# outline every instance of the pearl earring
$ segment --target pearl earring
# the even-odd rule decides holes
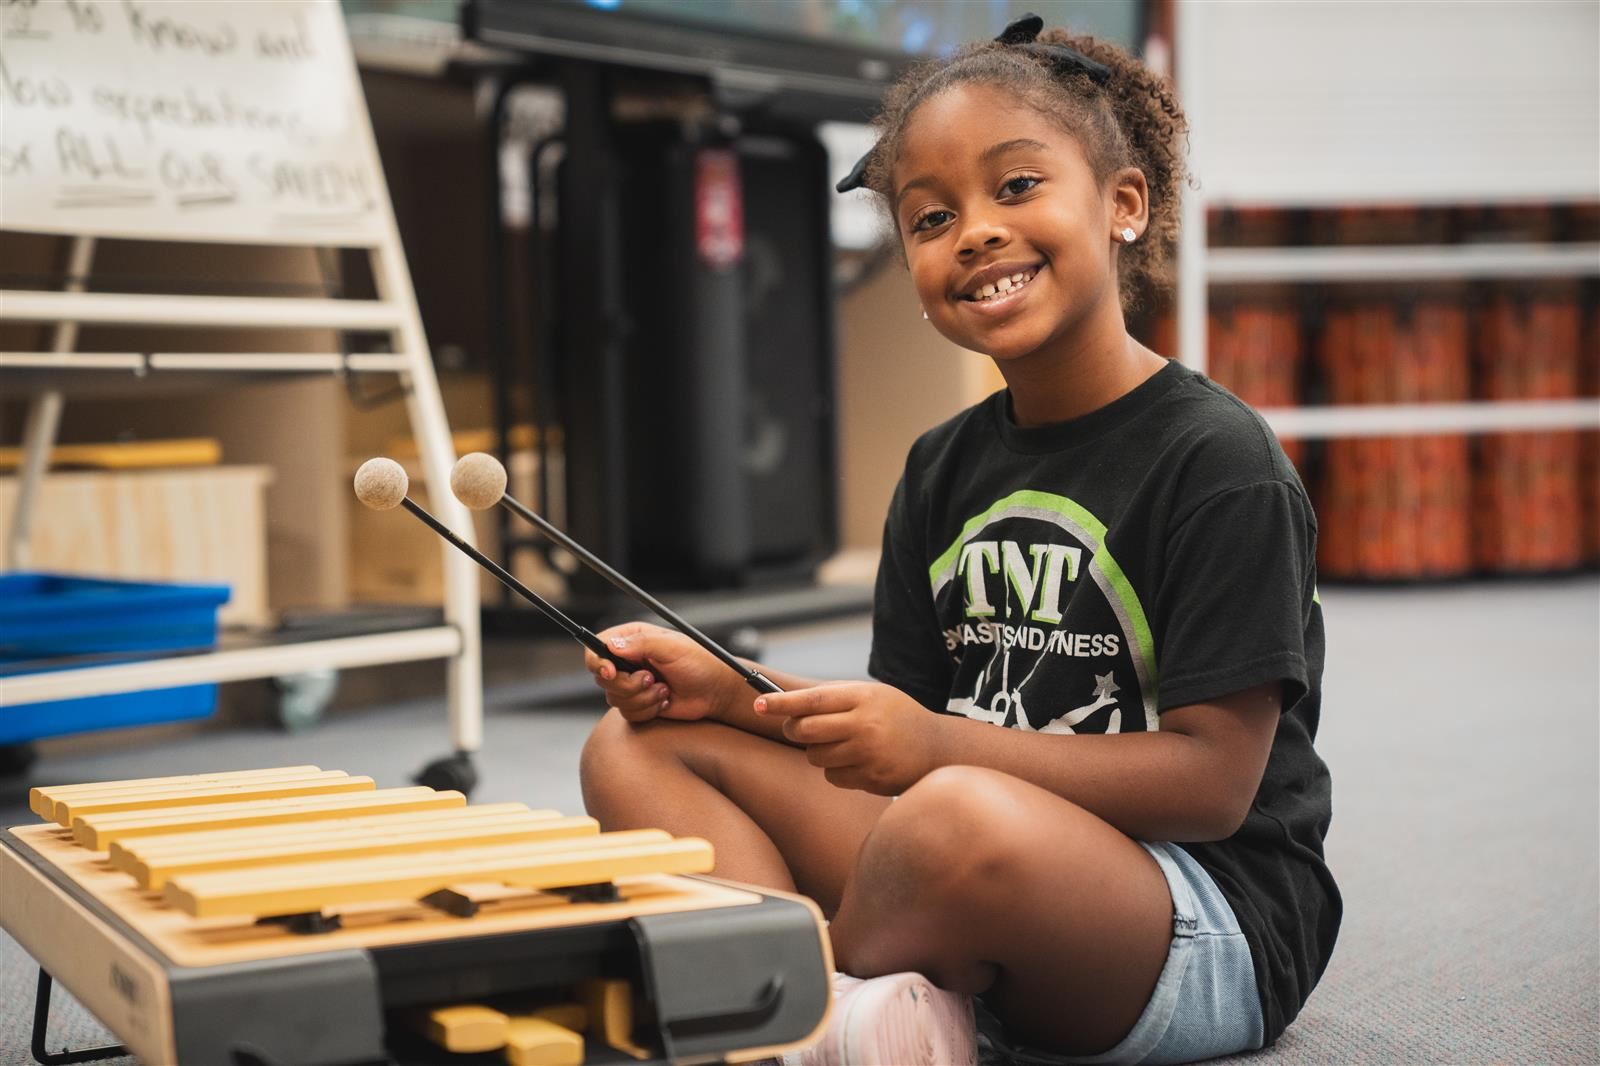
[[[926,321],[929,317],[925,309],[922,312],[922,318]]]
[[[1124,228],[1121,232],[1121,236],[1126,243],[1131,243],[1135,240],[1137,235],[1133,229],[1130,227],[1128,228]]]

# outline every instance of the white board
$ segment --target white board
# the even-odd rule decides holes
[[[0,229],[147,239],[374,246],[382,239],[387,211],[386,195],[340,10],[334,0],[11,0],[0,4]]]
[[[1195,1],[1187,23],[1196,39],[1179,42],[1179,65],[1193,64],[1190,109],[1196,175],[1209,202],[1302,205],[1417,202],[1430,203],[1586,201],[1600,197],[1600,3],[1545,0],[1356,3]]]

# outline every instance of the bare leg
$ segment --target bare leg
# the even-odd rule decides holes
[[[872,828],[831,929],[837,964],[861,978],[915,969],[945,988],[985,995],[985,1000],[1018,1040],[1067,1055],[1107,1051],[1132,1029],[1154,988],[1170,947],[1173,915],[1169,890],[1159,866],[1137,843],[1073,803],[1007,775],[970,766],[936,770],[906,792]]]
[[[799,891],[813,898],[830,916],[836,910],[864,838],[890,801],[828,784],[821,770],[809,764],[802,750],[717,723],[659,720],[632,726],[612,710],[598,724],[584,748],[580,770],[586,808],[607,830],[654,827],[710,840],[716,852],[717,875],[774,889]]]

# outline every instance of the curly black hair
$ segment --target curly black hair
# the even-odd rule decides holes
[[[1079,141],[1097,179],[1103,182],[1124,166],[1142,171],[1149,188],[1149,229],[1137,243],[1119,247],[1119,287],[1124,310],[1137,306],[1142,293],[1167,284],[1166,260],[1178,231],[1180,190],[1185,181],[1188,124],[1170,83],[1117,46],[1088,36],[1075,36],[1060,28],[1039,33],[1038,44],[1064,45],[1108,69],[1110,74],[1098,80],[1082,67],[1053,63],[1046,50],[1022,48],[997,41],[970,45],[951,56],[915,65],[887,91],[880,115],[873,121],[880,137],[867,162],[863,183],[886,203],[891,199],[890,178],[909,120],[922,103],[960,84],[997,85],[1038,111]]]

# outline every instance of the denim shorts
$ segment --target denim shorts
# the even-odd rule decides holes
[[[1141,843],[1160,865],[1171,892],[1174,912],[1174,937],[1151,998],[1127,1037],[1107,1052],[1089,1056],[1066,1056],[1008,1044],[1000,1023],[978,1002],[980,1061],[988,1065],[1014,1063],[1020,1066],[1066,1066],[1070,1064],[1167,1064],[1184,1063],[1260,1048],[1264,1042],[1264,1026],[1250,952],[1233,911],[1208,873],[1185,851],[1172,843]]]

